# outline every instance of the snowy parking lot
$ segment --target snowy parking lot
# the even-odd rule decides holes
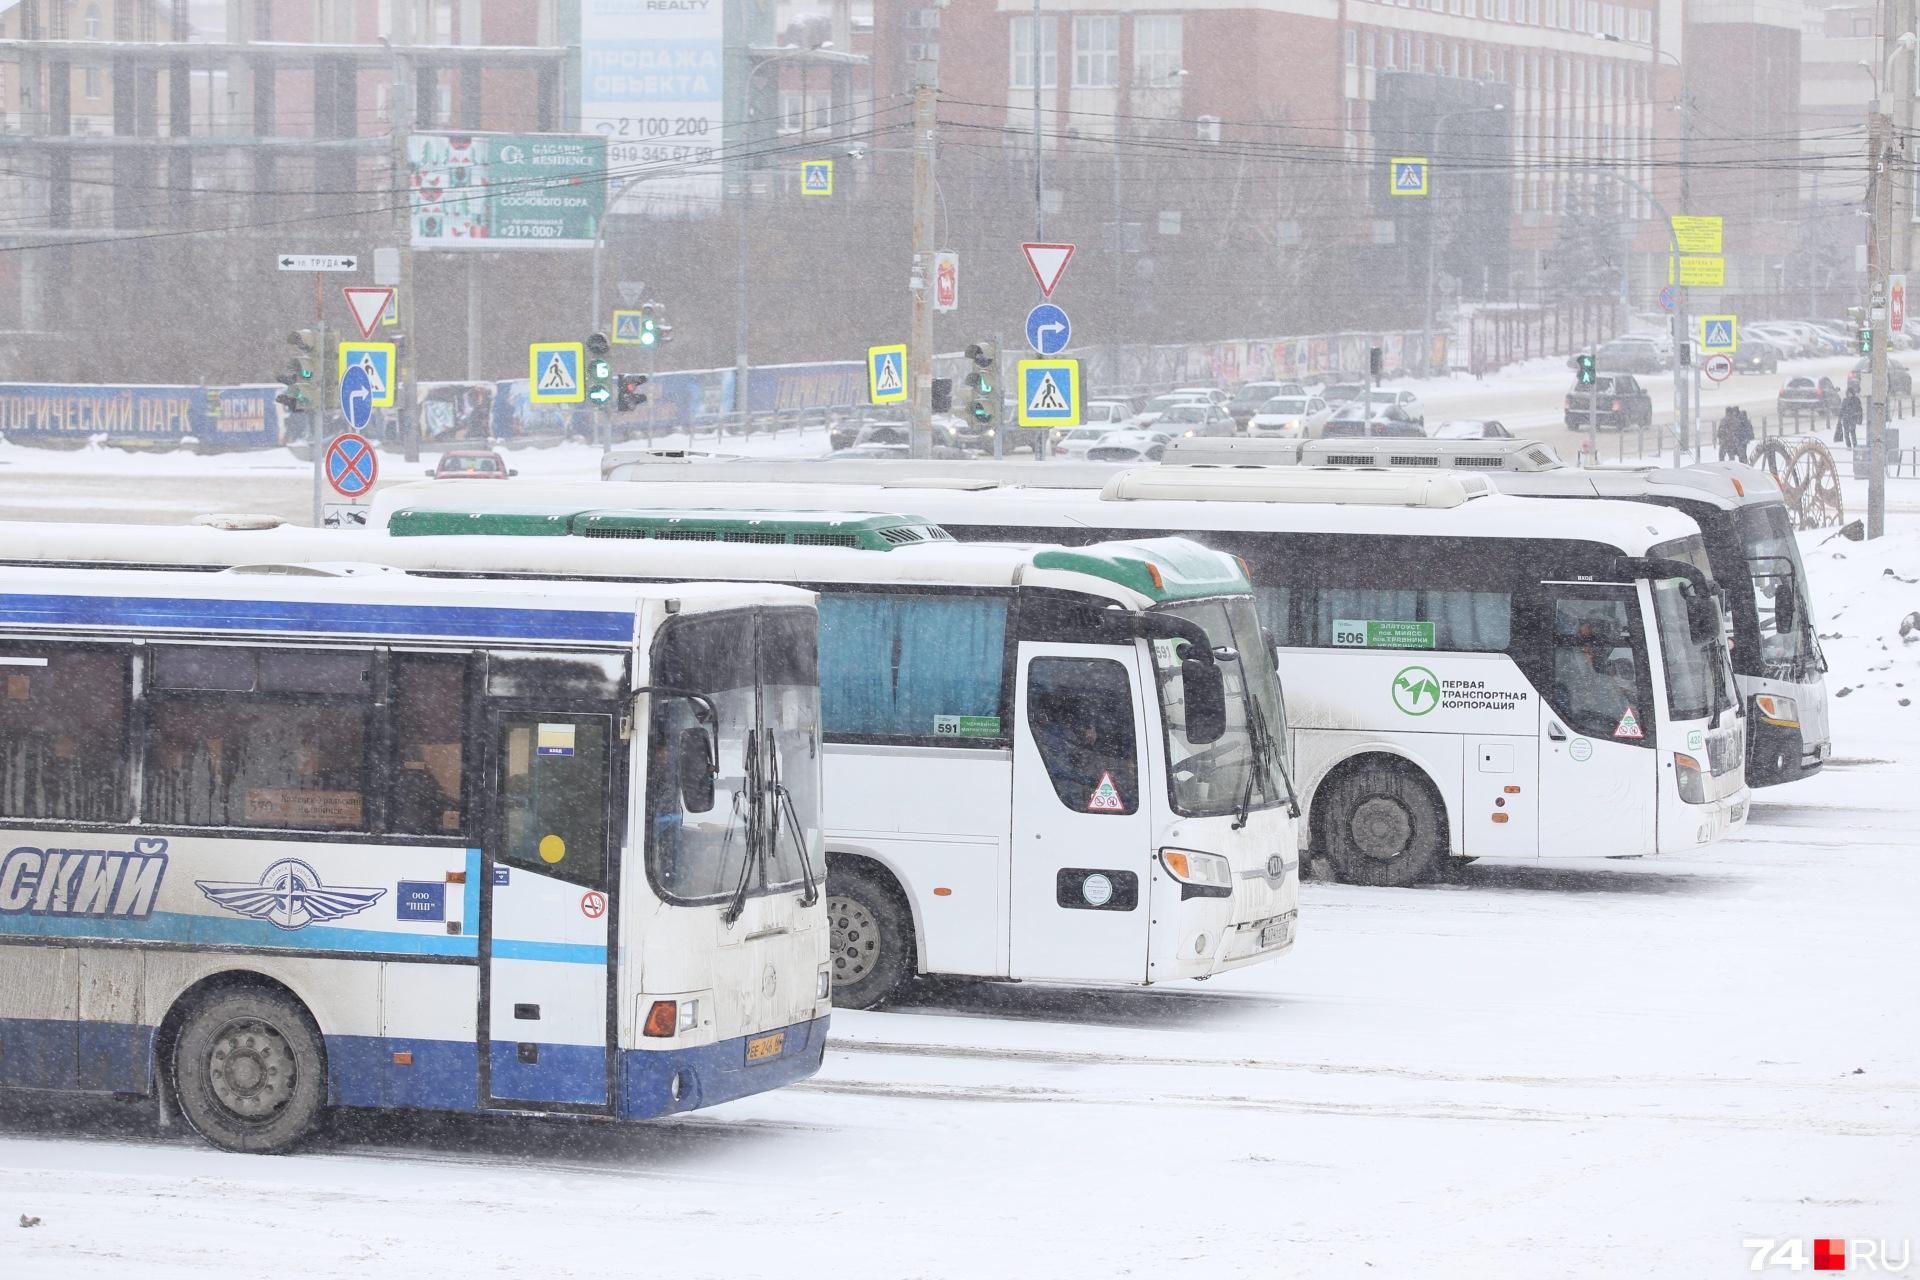
[[[1898,1243],[1920,1233],[1920,942],[1912,923],[1919,886],[1920,634],[1903,640],[1896,625],[1920,600],[1920,532],[1902,523],[1877,545],[1805,539],[1831,671],[1837,758],[1819,778],[1757,794],[1748,826],[1695,856],[1639,861],[1471,865],[1447,886],[1412,891],[1309,884],[1294,955],[1202,985],[1115,991],[990,984],[931,984],[891,1011],[837,1014],[824,1071],[808,1083],[666,1123],[630,1127],[340,1115],[318,1147],[285,1159],[218,1154],[180,1129],[157,1133],[148,1106],[13,1099],[0,1105],[0,1276],[400,1275],[605,1276],[1730,1276],[1750,1273],[1746,1240],[1841,1237]]]

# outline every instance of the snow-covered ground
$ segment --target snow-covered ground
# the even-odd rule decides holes
[[[1903,641],[1897,622],[1920,602],[1920,522],[1874,544],[1806,539],[1832,681],[1836,760],[1820,778],[1759,794],[1747,829],[1698,855],[1654,861],[1474,866],[1444,889],[1307,886],[1296,954],[1207,984],[1132,992],[942,983],[889,1013],[838,1013],[824,1073],[806,1085],[651,1127],[346,1117],[317,1151],[281,1159],[221,1155],[183,1134],[155,1135],[144,1107],[0,1102],[0,1277],[407,1276],[1368,1277],[1710,1277],[1748,1274],[1747,1238],[1920,1236],[1920,852],[1920,635]]]

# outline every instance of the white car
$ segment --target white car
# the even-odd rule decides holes
[[[1054,440],[1053,450],[1054,456],[1079,461],[1085,461],[1089,450],[1106,437],[1115,433],[1116,427],[1104,426],[1084,426],[1057,433]]]
[[[1128,463],[1160,461],[1169,437],[1159,431],[1140,429],[1126,429],[1109,432],[1087,450],[1086,460],[1094,462]]]
[[[1414,392],[1407,390],[1376,390],[1365,394],[1368,410],[1366,417],[1377,420],[1391,417],[1398,421],[1407,421],[1424,426],[1425,418],[1424,405]],[[1338,402],[1328,396],[1333,418],[1358,422],[1362,420],[1359,404],[1360,396]]]
[[[1169,436],[1230,436],[1235,434],[1235,424],[1222,406],[1205,402],[1195,402],[1187,404],[1171,406],[1160,415],[1153,425],[1155,430]]]
[[[1274,397],[1266,401],[1248,421],[1248,435],[1258,437],[1304,439],[1312,436],[1329,418],[1331,411],[1326,401],[1318,396],[1295,394]]]
[[[1130,402],[1113,399],[1095,399],[1087,402],[1083,408],[1082,419],[1083,426],[1117,427],[1126,423],[1135,415]]]
[[[1176,392],[1154,397],[1131,419],[1131,426],[1138,428],[1150,427],[1169,409],[1175,406],[1209,402],[1209,398],[1202,394],[1190,392]]]
[[[1451,420],[1427,425],[1426,432],[1429,438],[1440,440],[1466,440],[1511,439],[1516,437],[1503,424],[1495,420]]]
[[[1224,408],[1229,402],[1231,398],[1230,393],[1223,389],[1215,387],[1176,387],[1171,394],[1178,394],[1202,397]]]
[[[1308,395],[1306,388],[1298,382],[1265,381],[1245,383],[1235,391],[1226,406],[1231,416],[1239,423],[1244,424],[1260,411],[1266,402],[1275,398]]]

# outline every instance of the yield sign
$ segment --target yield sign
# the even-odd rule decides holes
[[[1068,262],[1075,252],[1075,245],[1068,244],[1023,243],[1022,248],[1031,270],[1045,297],[1049,297],[1059,281]]]
[[[364,338],[370,338],[380,322],[383,315],[392,302],[395,290],[390,287],[344,287],[343,292],[349,307]]]

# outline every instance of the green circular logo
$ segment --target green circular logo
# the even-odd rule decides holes
[[[1409,666],[1399,671],[1393,679],[1392,696],[1396,707],[1409,716],[1423,716],[1434,710],[1440,703],[1441,687],[1437,677],[1428,669],[1422,666]]]

